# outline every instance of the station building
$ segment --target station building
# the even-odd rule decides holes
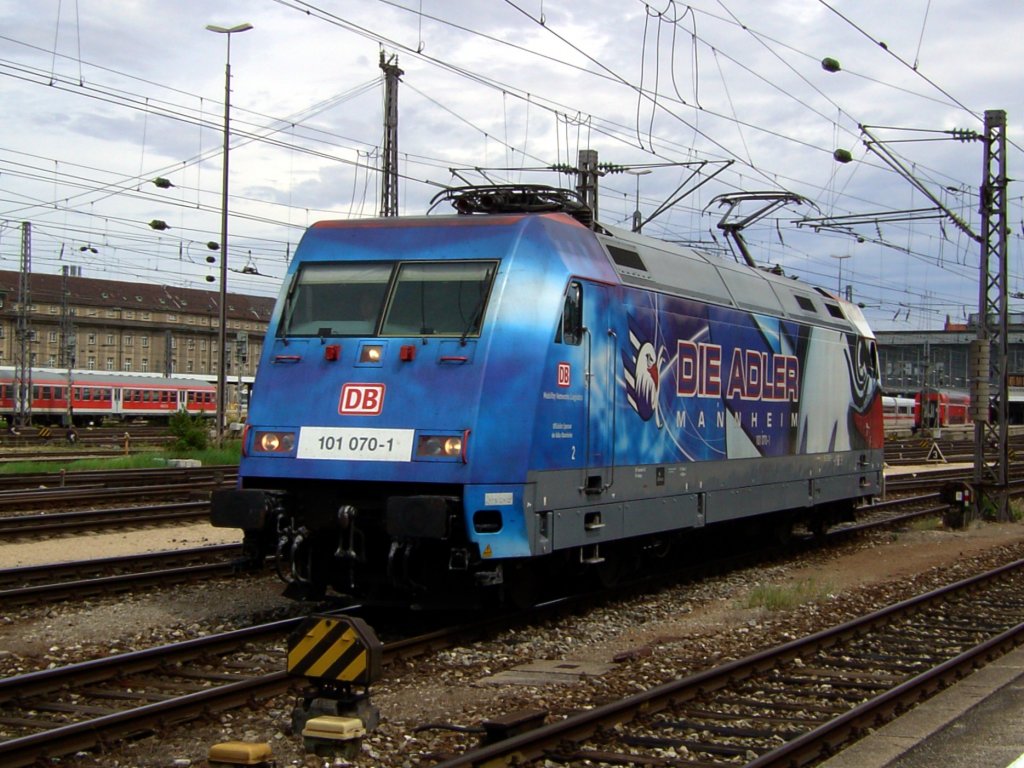
[[[215,382],[218,372],[219,292],[69,275],[66,280],[67,294],[64,298],[64,276],[36,273],[30,275],[30,301],[28,323],[32,367],[186,375]],[[226,312],[227,371],[228,380],[251,382],[262,348],[275,299],[228,292]],[[18,301],[20,272],[0,270],[0,366],[15,365],[20,347],[16,332],[20,308]]]
[[[883,384],[889,394],[912,394],[924,388],[951,389],[966,392],[970,390],[969,358],[971,342],[977,338],[977,315],[971,315],[967,323],[957,324],[947,320],[943,329],[927,331],[876,331]],[[1024,378],[1024,313],[1011,313],[1008,319],[1008,369],[1011,374],[1011,386],[1020,386],[1015,379]]]

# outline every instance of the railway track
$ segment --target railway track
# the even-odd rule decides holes
[[[809,765],[1007,651],[1024,641],[1024,564],[1023,560],[877,611],[844,624],[572,716],[483,748],[471,748],[440,763],[438,768],[496,765],[515,759],[517,765],[594,763],[663,765],[667,756],[673,765],[744,765],[748,768]]]
[[[209,507],[208,500],[200,500],[144,505],[39,514],[29,514],[0,516],[0,537],[36,538],[85,531],[94,531],[113,528],[120,530],[128,528],[168,523],[178,523],[206,519]]]
[[[165,586],[230,574],[238,571],[242,550],[240,544],[221,544],[187,549],[21,567],[0,570],[0,606],[8,607],[30,604],[46,604],[65,600],[120,593],[152,586]]]
[[[117,485],[122,476],[118,473],[102,473],[100,477],[80,477],[78,473],[68,474],[73,480],[62,485],[53,485],[54,477],[41,487],[21,487],[0,491],[0,535],[36,536],[90,529],[101,529],[119,525],[150,525],[157,522],[178,521],[202,517],[208,508],[209,491],[234,484],[236,469],[212,468],[201,474],[193,469],[169,469],[130,475],[123,485]],[[94,506],[122,499],[123,507],[98,509]],[[88,509],[74,511],[82,506]]]
[[[30,673],[0,681],[0,739],[0,765],[30,765],[42,755],[66,754],[152,729],[161,724],[188,719],[202,713],[246,705],[255,699],[274,696],[297,684],[281,670],[283,637],[302,620],[297,618],[161,647]],[[523,626],[555,617],[560,610],[579,610],[580,601],[568,598],[516,617],[488,620],[435,631],[385,644],[384,663],[466,642],[468,638],[491,635],[510,626]],[[828,536],[849,536],[855,532],[851,527]],[[358,605],[343,610],[358,615]],[[863,526],[883,524],[878,520]],[[583,600],[593,602],[593,595]]]
[[[962,435],[954,438],[935,439],[923,437],[886,441],[884,450],[886,463],[892,466],[928,463],[930,458],[936,456],[936,449],[941,458],[937,461],[974,463],[975,446],[972,435]],[[1012,455],[1024,452],[1024,435],[1016,425],[1009,438],[1009,450]]]
[[[18,491],[52,490],[62,488],[124,488],[135,486],[176,484],[180,485],[233,482],[237,476],[237,465],[221,465],[202,467],[171,467],[155,469],[89,470],[67,472],[27,473],[0,475],[0,499],[6,497],[8,493]]]

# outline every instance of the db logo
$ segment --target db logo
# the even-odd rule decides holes
[[[557,383],[559,387],[569,387],[571,379],[571,371],[570,364],[565,362],[558,363],[557,372]]]
[[[345,384],[342,389],[338,410],[340,414],[361,415],[377,415],[381,413],[386,385],[380,384]]]

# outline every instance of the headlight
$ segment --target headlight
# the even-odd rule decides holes
[[[291,432],[265,431],[257,431],[254,436],[253,449],[256,452],[269,453],[288,453],[293,449],[295,442],[295,435]]]
[[[417,444],[417,456],[422,457],[445,458],[457,458],[462,455],[463,445],[463,438],[459,436],[420,435]]]
[[[380,345],[365,345],[361,347],[359,354],[359,362],[367,364],[377,364],[381,362],[383,354],[383,347]]]

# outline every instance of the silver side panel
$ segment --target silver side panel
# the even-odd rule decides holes
[[[792,457],[765,458],[660,466],[616,466],[612,486],[597,498],[588,496],[577,471],[540,472],[531,474],[526,518],[533,554],[706,525],[787,510],[810,510],[816,506],[847,499],[868,498],[882,494],[882,450]]]

